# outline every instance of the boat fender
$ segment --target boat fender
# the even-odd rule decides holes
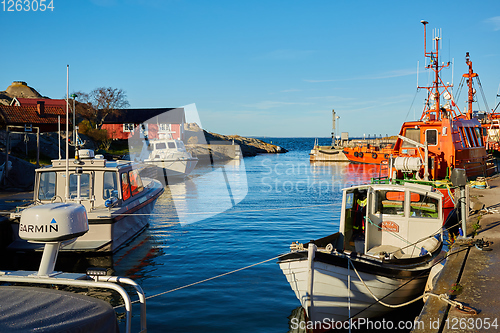
[[[377,157],[378,157],[376,153],[372,153],[372,157],[373,159],[377,159]]]
[[[385,154],[384,157],[385,159],[389,159],[389,154]]]
[[[359,152],[358,157],[363,158],[363,152]]]
[[[359,156],[358,152],[354,152],[354,156],[357,157]]]

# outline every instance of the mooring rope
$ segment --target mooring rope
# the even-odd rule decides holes
[[[240,268],[232,271],[220,274],[219,275],[202,280],[192,283],[179,287],[166,291],[153,295],[145,297],[146,300],[149,299],[167,294],[176,291],[183,289],[203,283],[209,281],[225,276],[241,271],[245,270],[250,268],[276,259],[280,257],[281,256],[277,256],[257,263]],[[125,306],[123,305],[119,305],[114,307],[114,309],[119,308]],[[138,300],[132,302],[132,304],[137,303],[140,301]]]
[[[355,318],[353,317],[357,316],[374,305],[380,302],[380,300],[385,298],[389,296],[406,285],[411,282],[415,279],[421,277],[424,273],[423,271],[422,273],[410,279],[386,295],[379,300],[371,304],[354,315],[349,318],[350,319]],[[463,248],[449,253],[448,252],[447,256],[443,257],[433,264],[431,268],[439,264],[443,261],[445,260],[451,255],[456,254],[469,249],[467,248]]]

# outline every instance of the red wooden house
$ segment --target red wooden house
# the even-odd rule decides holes
[[[183,108],[154,108],[150,109],[121,109],[117,111],[105,118],[102,128],[107,130],[109,138],[118,139],[129,139],[137,130],[141,130],[141,135],[146,134],[151,139],[158,138],[158,131],[169,131],[174,139],[184,140],[184,134],[185,114]]]

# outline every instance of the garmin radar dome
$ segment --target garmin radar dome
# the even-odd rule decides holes
[[[84,205],[73,203],[51,203],[28,208],[22,211],[19,229],[19,237],[31,242],[60,242],[72,239],[80,236],[86,233],[89,229],[87,215]]]

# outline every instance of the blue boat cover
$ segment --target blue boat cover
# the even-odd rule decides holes
[[[0,332],[97,332],[119,332],[115,312],[109,303],[95,298],[83,295],[51,289],[31,287],[9,286],[0,286]]]

